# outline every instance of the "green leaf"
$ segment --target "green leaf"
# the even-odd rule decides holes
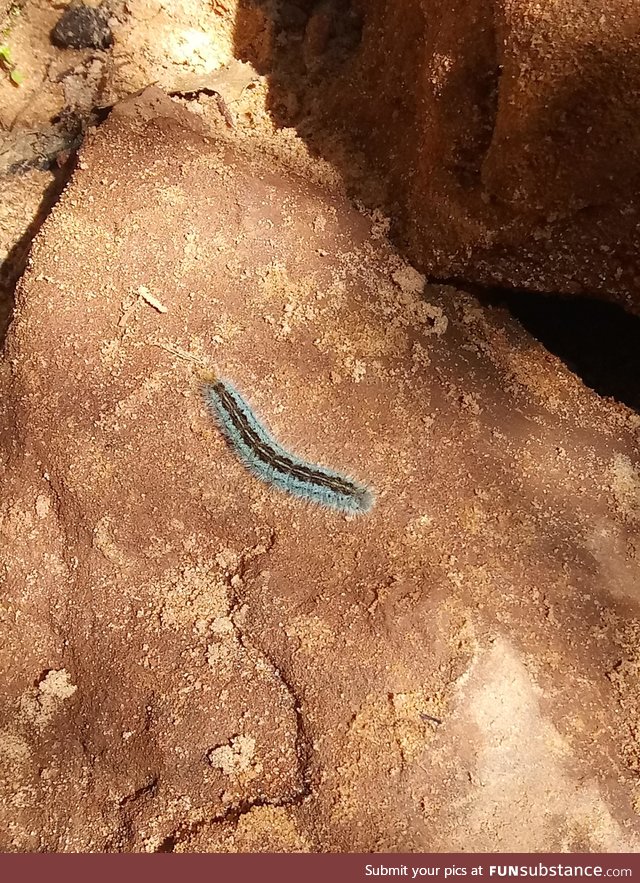
[[[24,76],[20,72],[16,70],[12,70],[10,73],[10,79],[15,85],[20,86],[24,81]]]
[[[11,53],[10,48],[6,45],[0,45],[0,58],[4,61],[9,64],[11,63]]]

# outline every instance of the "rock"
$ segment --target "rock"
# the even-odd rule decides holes
[[[433,277],[552,292],[599,294],[640,312],[640,269],[636,233],[639,221],[640,145],[640,63],[636,42],[637,5],[631,0],[565,0],[546,5],[532,0],[437,0],[357,1],[364,20],[362,41],[349,66],[336,78],[332,119],[355,130],[361,145],[377,168],[388,177],[388,204],[396,215],[411,258]]]
[[[113,43],[113,35],[109,24],[110,14],[105,8],[88,6],[78,0],[74,0],[63,13],[51,33],[52,42],[60,48],[83,49],[108,49]]]
[[[0,365],[0,651],[4,676],[0,684],[0,847],[5,851],[450,851],[633,851],[640,848],[640,827],[634,811],[640,706],[637,684],[639,518],[638,419],[613,402],[599,399],[503,313],[452,287],[428,285],[384,240],[381,221],[357,212],[341,192],[292,173],[235,130],[213,140],[199,121],[154,89],[114,109],[82,149],[74,176],[35,241]],[[379,500],[370,516],[351,520],[268,489],[236,462],[202,403],[200,367],[214,365],[242,389],[278,436],[305,455],[374,484]],[[138,294],[142,285],[168,308],[163,314]]]

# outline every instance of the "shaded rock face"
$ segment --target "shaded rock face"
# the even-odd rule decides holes
[[[230,133],[213,142],[194,119],[153,89],[116,109],[83,149],[75,176],[37,239],[7,340],[0,384],[0,656],[5,674],[0,685],[0,846],[6,850],[628,850],[640,848],[637,778],[640,503],[637,418],[592,394],[503,314],[450,287],[430,286],[388,246],[382,219],[362,216],[339,194],[254,155]],[[244,391],[278,436],[305,456],[372,482],[379,496],[372,514],[354,521],[279,494],[251,478],[226,447],[201,400],[198,363],[215,367]]]
[[[389,179],[388,200],[412,258],[435,277],[567,293],[599,293],[637,311],[640,307],[640,273],[637,248],[639,163],[640,65],[637,48],[639,22],[636,2],[625,0],[565,0],[551,4],[520,0],[402,0],[396,3],[355,1],[363,22],[360,45],[339,77],[332,102],[332,118],[357,133],[362,148]]]

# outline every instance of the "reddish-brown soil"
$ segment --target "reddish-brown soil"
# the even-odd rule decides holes
[[[0,337],[32,237],[46,217],[21,282],[0,365],[0,849],[16,851],[639,850],[640,846],[640,460],[640,417],[617,402],[599,397],[502,310],[453,285],[433,284],[434,275],[576,293],[586,290],[637,308],[636,167],[634,24],[627,4],[560,0],[542,16],[530,2],[357,4],[344,15],[338,2],[254,4],[244,0],[112,1],[114,45],[108,52],[54,49],[47,36],[61,10],[44,0],[26,0],[4,36],[25,82],[19,88],[0,77],[3,200],[0,209]],[[343,469],[375,486],[378,504],[369,516],[353,520],[284,496],[252,479],[225,445],[200,398],[200,374],[211,366],[236,382],[284,442],[310,460]],[[88,136],[76,162],[70,152],[86,128]],[[152,82],[162,87],[117,104]]]
[[[357,213],[336,188],[307,176],[286,168],[287,136],[278,166],[223,124],[216,136],[156,90],[118,108],[84,148],[74,178],[37,239],[6,344],[2,400],[2,646],[3,848],[22,850],[621,850],[638,848],[638,629],[637,570],[640,475],[636,462],[639,420],[620,406],[600,400],[503,314],[452,288],[429,286],[386,242],[382,220]],[[199,392],[198,365],[215,365],[246,392],[279,435],[307,457],[347,469],[376,486],[379,502],[371,515],[354,520],[289,499],[254,480],[236,461],[206,414]],[[160,313],[139,294],[142,286],[167,309]]]

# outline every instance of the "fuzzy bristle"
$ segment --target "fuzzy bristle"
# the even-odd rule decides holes
[[[354,515],[367,513],[374,505],[374,494],[369,488],[344,475],[319,465],[315,465],[303,460],[281,446],[255,414],[249,404],[231,383],[218,378],[204,384],[205,400],[225,437],[242,463],[259,479],[299,498]]]

